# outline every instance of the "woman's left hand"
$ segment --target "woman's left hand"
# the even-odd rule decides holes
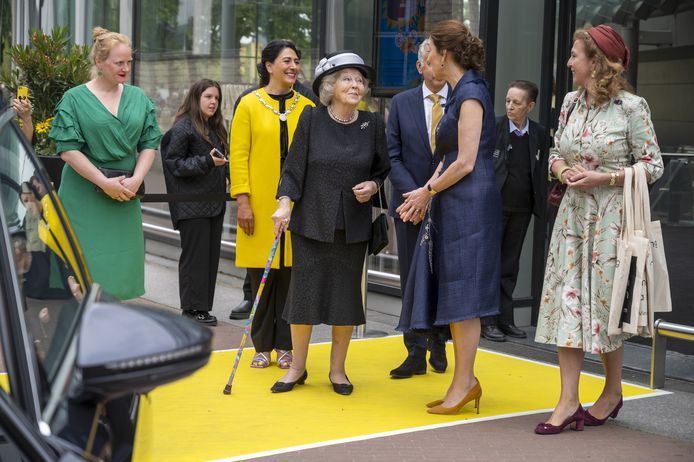
[[[121,181],[121,185],[124,185],[123,186],[134,194],[136,193],[140,186],[143,180],[138,178],[134,176],[130,177],[127,177],[122,180]]]
[[[431,198],[430,193],[423,187],[421,187],[402,195],[406,200],[395,210],[399,214],[402,221],[407,222],[411,222],[415,224],[419,223],[424,217],[429,206]]]
[[[369,201],[374,194],[378,191],[378,186],[374,181],[370,180],[355,185],[352,189],[358,202],[363,203]]]
[[[585,169],[582,165],[577,165],[572,168],[571,174],[566,176],[566,182],[568,186],[585,191],[592,189],[599,186],[604,185],[609,183],[609,174]]]

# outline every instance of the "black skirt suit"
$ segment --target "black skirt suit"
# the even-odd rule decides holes
[[[358,203],[351,188],[364,181],[373,180],[381,187],[390,170],[385,134],[385,124],[378,114],[360,111],[357,120],[349,124],[338,123],[330,117],[325,107],[307,107],[301,115],[290,150],[283,168],[277,197],[288,196],[294,203],[289,228],[292,232],[293,258],[292,280],[283,316],[290,324],[360,325],[365,322],[361,291],[361,278],[368,240],[371,236],[372,202]]]

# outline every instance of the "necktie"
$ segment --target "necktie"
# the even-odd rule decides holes
[[[519,129],[515,129],[513,132],[514,135],[518,137],[522,137],[524,135],[522,131]]]
[[[432,154],[435,152],[436,144],[436,130],[439,123],[443,115],[443,110],[440,104],[440,95],[436,94],[431,94],[427,97],[433,101],[432,115],[431,120],[431,132],[430,139]]]

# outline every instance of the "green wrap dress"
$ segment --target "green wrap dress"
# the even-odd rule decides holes
[[[137,198],[124,202],[115,201],[102,192],[97,192],[94,185],[66,164],[63,169],[59,194],[80,244],[93,281],[99,283],[106,292],[120,299],[131,299],[144,294],[144,243],[140,202]],[[137,87],[124,85],[116,118],[84,84],[68,90],[57,105],[49,136],[55,141],[58,153],[70,150],[80,151],[97,167],[134,171],[137,153],[146,149],[155,149],[160,145],[161,133],[156,120],[154,103]]]

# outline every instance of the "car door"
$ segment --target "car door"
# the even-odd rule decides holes
[[[0,386],[31,425],[45,435],[59,433],[61,424],[56,417],[57,404],[66,394],[65,386],[68,378],[60,376],[61,367],[74,338],[84,306],[84,297],[91,288],[91,280],[78,245],[57,195],[22,134],[13,122],[14,114],[9,111],[0,115],[0,259],[2,270],[0,277],[0,347],[3,359],[0,363]],[[49,408],[53,412],[47,416]]]

